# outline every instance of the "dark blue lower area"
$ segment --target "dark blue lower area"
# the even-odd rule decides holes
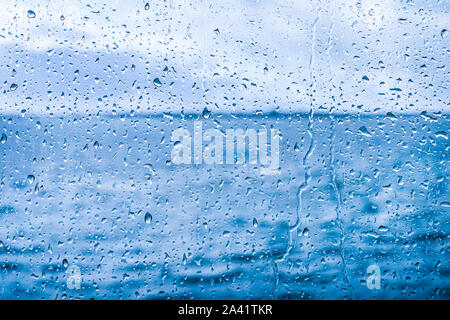
[[[162,116],[0,117],[0,299],[359,299],[450,299],[449,232],[449,119],[441,114],[424,114],[415,116],[388,115],[368,117],[314,115],[311,122],[306,115],[236,116],[208,115],[207,119],[166,115]],[[261,175],[260,164],[224,165],[175,165],[171,160],[172,145],[171,132],[181,127],[193,132],[194,120],[201,120],[204,128],[230,129],[273,128],[280,131],[280,172],[272,175]],[[380,287],[370,289],[370,265],[380,269]]]

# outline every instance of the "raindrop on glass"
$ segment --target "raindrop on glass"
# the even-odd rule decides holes
[[[7,142],[7,135],[4,133],[2,133],[0,140],[1,143],[3,144]]]
[[[202,113],[202,117],[205,119],[208,119],[210,117],[211,111],[210,111],[205,107]]]
[[[34,183],[35,179],[35,176],[33,175],[29,175],[27,176],[27,180],[30,184]]]
[[[145,215],[145,221],[148,225],[152,220],[152,216],[148,211]]]
[[[153,82],[156,87],[160,87],[162,85],[159,79],[160,78],[155,78]]]
[[[28,10],[27,13],[28,18],[35,18],[36,15],[34,11],[32,10]]]

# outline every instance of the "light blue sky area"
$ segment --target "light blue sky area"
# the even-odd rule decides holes
[[[317,112],[354,113],[394,113],[449,112],[448,98],[449,24],[448,1],[387,0],[383,1],[255,1],[233,0],[229,1],[193,0],[137,1],[18,1],[1,0],[0,29],[1,114],[33,113],[42,114],[97,113],[123,113],[200,112],[206,107],[214,113],[304,112],[313,108]]]

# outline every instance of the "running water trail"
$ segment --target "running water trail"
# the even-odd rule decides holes
[[[334,164],[335,160],[335,153],[334,146],[336,142],[335,139],[335,121],[334,116],[330,113],[331,121],[331,126],[330,149],[330,167],[332,175],[331,182],[332,189],[334,190],[336,197],[336,205],[335,209],[336,213],[336,223],[338,227],[339,231],[339,255],[341,259],[342,266],[343,280],[349,290],[351,299],[353,296],[353,289],[348,278],[347,269],[347,263],[345,253],[345,235],[342,217],[341,206],[342,208],[341,199],[341,194],[337,182],[337,178],[336,169]]]
[[[334,93],[331,95],[332,101],[332,105],[330,109],[330,117],[331,121],[330,126],[331,130],[330,139],[330,168],[332,177],[331,178],[331,185],[336,197],[336,205],[335,209],[336,215],[336,221],[339,231],[339,255],[341,260],[342,266],[343,281],[349,290],[350,298],[353,298],[353,289],[348,278],[347,267],[347,262],[345,252],[345,233],[342,218],[342,200],[340,191],[337,182],[337,176],[335,164],[335,149],[336,143],[335,124],[335,120],[333,111],[335,110],[336,102]],[[327,47],[326,53],[329,60],[330,65],[332,61],[330,52],[332,47],[332,36],[334,24],[333,6],[330,6],[331,10],[330,16],[331,22],[330,27],[328,32]],[[330,91],[332,92],[335,87],[333,83],[333,77],[330,79],[331,87]]]
[[[315,143],[313,135],[314,104],[313,92],[314,93],[316,84],[315,77],[313,78],[313,70],[315,52],[316,36],[316,26],[319,20],[320,6],[317,11],[317,16],[311,26],[311,53],[309,61],[309,74],[311,81],[309,97],[310,97],[310,110],[308,116],[307,134],[308,134],[310,140],[307,152],[305,154],[302,160],[302,165],[304,169],[304,176],[303,183],[297,188],[297,197],[296,220],[292,226],[289,226],[289,233],[287,249],[280,259],[274,260],[273,264],[274,272],[276,276],[275,287],[275,298],[277,296],[279,281],[279,274],[278,263],[285,261],[285,260],[292,250],[293,244],[293,235],[296,234],[300,224],[300,211],[302,211],[303,205],[302,197],[304,192],[309,188],[309,184],[311,177],[311,166],[307,165],[307,161],[313,153],[315,148]],[[308,212],[305,213],[305,219],[309,216]]]

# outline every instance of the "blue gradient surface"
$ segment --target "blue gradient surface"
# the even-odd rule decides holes
[[[450,278],[449,257],[449,186],[448,1],[248,1],[169,0],[165,1],[56,1],[0,1],[0,290],[1,299],[449,299]],[[251,150],[246,147],[244,164],[174,164],[172,153],[179,142],[171,139],[173,132],[181,128],[193,133],[196,120],[201,122],[204,130],[278,130],[280,142],[278,170],[268,174],[249,159]]]
[[[261,177],[259,165],[174,165],[171,161],[170,133],[181,125],[191,130],[195,118],[139,117],[89,117],[39,118],[3,117],[0,124],[9,132],[14,132],[2,146],[2,185],[0,220],[2,298],[184,298],[223,299],[296,298],[392,298],[397,299],[448,298],[448,216],[450,208],[448,193],[448,141],[442,132],[447,132],[450,124],[446,116],[436,121],[417,116],[382,117],[316,116],[312,130],[312,141],[307,132],[308,116],[299,114],[257,117],[215,116],[203,121],[204,127],[241,128],[275,125],[281,132],[280,174]],[[374,263],[381,269],[381,289],[368,290],[366,269]],[[77,265],[81,270],[81,290],[67,289],[68,265]],[[304,184],[305,170],[311,175],[300,196],[299,187]],[[310,142],[315,150],[306,157]]]

